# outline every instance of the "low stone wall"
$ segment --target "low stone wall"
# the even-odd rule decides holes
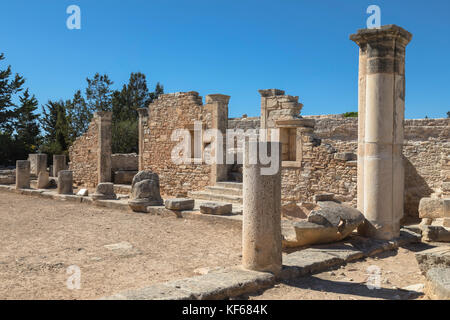
[[[112,171],[137,171],[138,169],[139,163],[139,158],[137,154],[135,153],[132,153],[128,154],[112,154],[112,160],[111,158],[112,166]]]

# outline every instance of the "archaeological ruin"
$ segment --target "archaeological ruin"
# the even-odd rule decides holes
[[[228,118],[230,96],[222,94],[207,94],[204,99],[197,91],[163,94],[145,109],[140,109],[138,122],[139,150],[137,154],[112,154],[111,112],[96,112],[88,129],[70,148],[68,158],[55,154],[51,169],[47,170],[47,154],[31,154],[28,160],[17,161],[15,172],[0,171],[2,189],[56,199],[88,203],[104,207],[161,215],[168,214],[179,217],[191,214],[242,225],[242,268],[216,272],[221,288],[206,286],[216,279],[213,272],[184,282],[167,282],[156,290],[122,292],[108,299],[169,299],[176,298],[197,299],[222,298],[272,286],[276,281],[298,277],[380,252],[397,248],[406,241],[450,242],[450,119],[404,119],[405,103],[405,56],[412,34],[394,24],[375,29],[363,29],[349,37],[359,48],[358,117],[339,115],[302,116],[301,92],[287,93],[280,89],[260,89],[260,117]],[[445,289],[432,290],[440,278],[431,260],[438,253],[432,252],[419,258],[424,274],[429,273],[431,296],[448,298]],[[448,249],[438,252],[447,258],[444,270],[449,273]],[[332,253],[313,245],[335,245]],[[272,164],[276,166],[275,174],[262,174]],[[253,151],[267,157],[251,161]],[[274,164],[266,162],[271,156],[280,160]],[[173,134],[180,129],[187,133],[182,137]],[[173,161],[178,156],[182,157],[182,162]],[[199,293],[197,287],[208,288]]]

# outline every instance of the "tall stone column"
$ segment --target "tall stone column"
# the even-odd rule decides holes
[[[261,175],[261,168],[270,166],[268,165],[262,165],[259,156],[257,158],[256,164],[252,164],[251,157],[256,158],[254,153],[258,149],[258,154],[264,142],[256,142],[246,139],[244,145],[243,188],[243,232],[242,245],[243,249],[242,258],[243,267],[247,269],[258,271],[267,271],[276,274],[281,270],[282,264],[281,209],[281,170],[279,166],[276,174],[270,175]],[[281,145],[278,149],[279,163],[281,163]],[[268,143],[269,150],[271,143]]]
[[[410,33],[396,25],[389,25],[376,29],[366,29],[360,30],[349,38],[358,44],[364,53],[362,59],[365,66],[362,72],[365,81],[360,80],[359,85],[365,86],[359,90],[365,98],[362,107],[364,120],[359,123],[364,127],[358,134],[363,135],[363,178],[358,182],[363,183],[362,192],[357,199],[363,203],[358,205],[362,210],[366,218],[366,222],[359,230],[360,234],[381,239],[390,239],[399,236],[400,220],[403,216],[404,188],[404,172],[402,152],[403,140],[403,128],[405,97],[405,48],[412,38]]]
[[[111,163],[112,145],[111,147],[112,139],[112,112],[96,112],[94,116],[97,118],[98,130],[98,145],[97,156],[98,183],[107,182],[112,182],[111,171]]]
[[[138,109],[139,119],[138,127],[139,143],[139,154],[138,159],[139,163],[138,165],[139,171],[145,170],[144,169],[144,156],[145,128],[147,125],[149,112],[148,114],[148,108],[140,108]]]
[[[226,155],[226,131],[228,127],[228,105],[230,97],[226,95],[220,94],[212,94],[206,96],[206,100],[207,107],[211,108],[212,116],[212,129],[218,129],[222,134],[223,139],[222,152],[222,163],[216,163],[212,165],[211,170],[211,184],[214,184],[219,181],[223,181],[227,180],[228,176],[228,172],[226,163],[225,159]],[[218,147],[217,143],[215,147]]]
[[[58,175],[59,171],[67,169],[66,168],[66,156],[64,155],[53,155],[53,173],[52,173],[54,177],[58,177]]]
[[[17,160],[16,163],[16,186],[15,184],[16,189],[25,189],[30,188],[30,161],[26,160]]]

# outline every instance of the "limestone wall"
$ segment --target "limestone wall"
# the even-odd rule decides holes
[[[99,133],[97,120],[94,116],[86,133],[78,138],[69,149],[69,170],[73,170],[73,178],[74,184],[79,186],[94,187],[97,185],[98,177],[98,173],[97,169],[98,165],[98,153]]]
[[[171,159],[171,152],[178,142],[171,141],[172,132],[176,129],[183,129],[193,127],[194,121],[202,121],[205,129],[211,128],[212,122],[212,113],[207,104],[203,105],[201,96],[196,92],[187,92],[183,93],[167,94],[161,96],[149,106],[149,114],[147,123],[144,127],[144,139],[143,168],[146,170],[151,170],[159,175],[162,194],[175,196],[185,194],[189,191],[195,191],[204,189],[210,183],[210,178],[211,166],[204,164],[188,164],[176,165]]]
[[[138,169],[138,155],[135,153],[131,153],[129,154],[112,154],[111,158],[112,166],[112,171],[124,170],[127,171],[137,171]]]

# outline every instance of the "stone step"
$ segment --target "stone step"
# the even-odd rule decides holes
[[[212,194],[223,195],[242,196],[242,189],[232,188],[227,188],[219,186],[209,186],[204,190]]]
[[[240,189],[242,190],[243,186],[243,184],[239,182],[223,181],[225,182],[216,182],[216,186],[225,188],[229,188]]]
[[[242,196],[226,195],[214,194],[209,192],[203,191],[191,191],[193,192],[188,192],[188,197],[195,199],[206,200],[222,202],[227,202],[231,203],[242,204],[243,200]]]

